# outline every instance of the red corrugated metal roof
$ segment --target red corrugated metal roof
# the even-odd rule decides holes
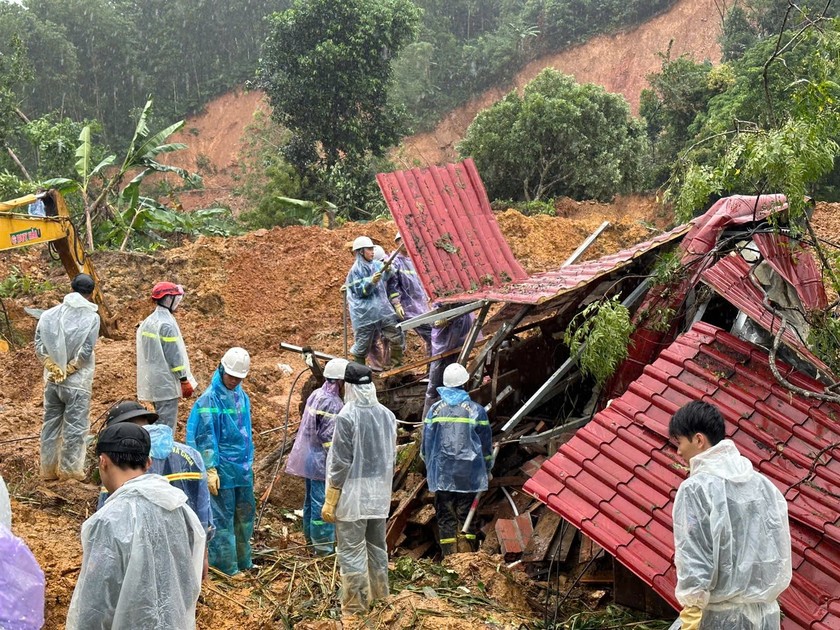
[[[784,235],[773,233],[760,233],[753,236],[753,240],[770,266],[794,287],[804,307],[809,310],[827,308],[828,302],[820,271],[815,259],[811,254],[810,249]]]
[[[721,259],[712,267],[702,273],[702,280],[728,301],[767,331],[774,335],[778,332],[782,320],[764,306],[764,293],[754,282],[750,275],[752,266],[740,256],[732,255]],[[788,326],[782,334],[784,343],[802,357],[827,374],[832,373],[827,365],[810,351],[792,328]]]
[[[802,628],[840,629],[840,474],[840,405],[810,400],[782,388],[773,377],[765,351],[701,321],[676,340],[633,384],[579,432],[527,482],[524,489],[574,524],[675,606],[672,523],[672,499],[687,470],[668,441],[668,421],[677,408],[692,400],[706,400],[720,407],[727,421],[727,434],[756,468],[769,477],[788,499],[793,551],[793,581],[779,599],[786,616],[781,626],[786,630]],[[821,384],[779,362],[780,369],[792,383],[806,390],[823,391]]]
[[[441,299],[442,303],[455,303],[471,300],[484,299],[517,304],[539,304],[556,298],[596,279],[619,270],[633,263],[636,259],[650,251],[679,239],[690,230],[691,226],[686,224],[659,235],[650,240],[598,259],[536,274],[520,282],[512,282],[498,288],[474,291],[464,294],[451,296]]]
[[[515,258],[501,232],[490,206],[485,189],[471,158],[463,162],[446,166],[378,174],[377,182],[403,238],[405,245],[429,296],[434,300],[447,296],[498,287],[508,282],[524,280],[528,275]]]

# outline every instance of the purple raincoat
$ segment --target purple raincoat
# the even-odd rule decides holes
[[[7,630],[35,630],[44,626],[45,596],[45,580],[44,575],[33,555],[25,543],[4,526],[0,524],[0,628]]]
[[[312,392],[308,398],[295,441],[287,462],[286,473],[313,480],[325,480],[326,457],[332,439],[336,414],[341,410],[344,404],[339,394],[339,386],[337,381],[326,380],[322,387]]]
[[[388,281],[388,297],[392,304],[398,302],[402,305],[407,319],[422,315],[429,311],[428,297],[421,283],[411,259],[403,253],[399,253],[394,257],[391,267],[393,274]]]

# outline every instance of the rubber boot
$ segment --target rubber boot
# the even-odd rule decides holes
[[[353,354],[352,357],[354,362],[355,362],[361,365],[365,365],[366,363],[366,355],[357,355]]]
[[[451,555],[458,552],[456,544],[456,540],[450,539],[445,539],[441,541],[440,540],[439,544],[441,551],[441,555],[445,557],[446,556]]]
[[[458,533],[456,543],[457,553],[471,553],[475,551],[474,545],[475,535],[463,534]]]
[[[390,369],[401,367],[403,364],[403,349],[401,343],[390,343],[391,363]]]

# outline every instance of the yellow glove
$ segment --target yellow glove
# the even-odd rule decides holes
[[[404,309],[398,301],[394,306],[395,311],[398,317],[401,321],[406,319],[405,318],[405,313]]]
[[[78,366],[77,362],[74,360],[69,363],[68,363],[66,371],[66,376],[68,376],[74,373],[78,370]]]
[[[216,468],[208,468],[207,471],[207,482],[209,491],[212,495],[217,496],[219,491],[220,481]]]
[[[679,616],[682,623],[681,630],[699,630],[702,616],[702,610],[697,607],[693,606],[683,608]]]
[[[321,511],[321,519],[328,523],[335,523],[335,510],[341,494],[341,489],[333,487],[328,485],[326,489],[325,501]]]
[[[441,329],[445,328],[449,325],[450,321],[451,320],[443,319],[439,319],[434,322],[433,326],[437,329]]]
[[[60,383],[64,381],[66,377],[65,372],[48,356],[44,361],[44,367],[48,371],[51,382]]]
[[[372,275],[371,280],[373,284],[374,284],[378,283],[381,279],[382,275],[382,271],[377,271]]]

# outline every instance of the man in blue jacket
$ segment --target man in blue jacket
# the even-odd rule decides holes
[[[435,494],[434,503],[439,531],[439,542],[443,555],[459,552],[474,551],[476,538],[474,529],[465,534],[460,533],[475,494],[487,490],[492,457],[492,431],[485,408],[470,399],[463,387],[469,379],[468,371],[460,364],[454,363],[444,369],[443,386],[438,388],[441,399],[432,406],[424,422],[422,453],[427,469],[428,489]]]
[[[251,410],[249,398],[240,385],[250,370],[250,356],[244,348],[234,347],[226,352],[208,387],[194,404],[187,422],[186,443],[200,452],[206,466],[213,520],[216,532],[209,544],[209,564],[230,576],[252,567],[250,539],[254,528],[255,502],[253,491],[253,444],[251,430]]]

